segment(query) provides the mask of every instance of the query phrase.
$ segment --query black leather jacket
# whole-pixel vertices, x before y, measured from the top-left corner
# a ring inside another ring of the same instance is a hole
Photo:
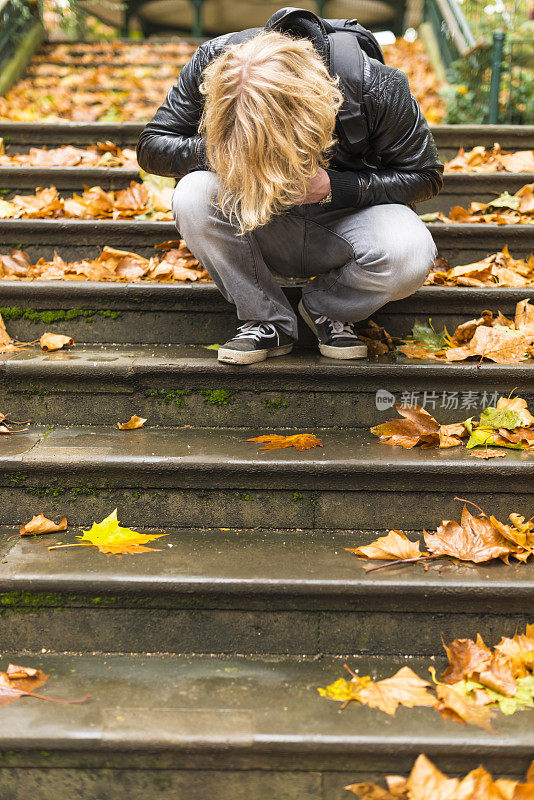
[[[443,168],[432,136],[416,100],[411,96],[407,78],[404,73],[370,58],[364,52],[363,91],[363,107],[369,132],[369,146],[356,153],[344,145],[340,139],[334,147],[329,166],[333,198],[330,208],[359,207],[388,203],[412,204],[434,197],[441,190]],[[202,108],[202,98],[198,89],[202,72],[208,63],[221,52],[233,34],[229,33],[213,39],[201,45],[181,71],[177,83],[171,87],[164,102],[141,133],[137,145],[137,157],[139,164],[145,171],[159,175],[179,177],[197,169],[208,169],[203,139],[197,134]]]

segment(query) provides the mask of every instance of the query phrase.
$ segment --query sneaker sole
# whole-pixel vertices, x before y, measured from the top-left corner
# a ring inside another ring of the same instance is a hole
[[[228,349],[220,348],[218,352],[218,361],[224,363],[245,365],[260,362],[272,357],[285,355],[291,353],[294,345],[291,343],[286,345],[262,350],[244,352]]]
[[[337,347],[324,344],[319,341],[318,344],[320,353],[326,357],[342,360],[347,360],[367,357],[368,350],[366,345],[358,345],[347,347]],[[298,306],[299,312],[304,321],[318,339],[316,328],[311,318],[305,309],[302,299]]]

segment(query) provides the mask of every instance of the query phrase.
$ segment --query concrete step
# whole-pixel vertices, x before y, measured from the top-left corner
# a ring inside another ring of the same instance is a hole
[[[261,418],[266,426],[288,428],[368,428],[397,414],[390,406],[384,410],[378,400],[381,394],[393,402],[422,404],[443,423],[454,422],[473,415],[515,390],[534,408],[534,372],[531,362],[510,365],[466,363],[439,364],[391,356],[351,362],[341,362],[324,358],[315,351],[296,350],[292,355],[244,367],[219,364],[216,353],[201,346],[156,346],[80,345],[70,351],[47,354],[35,349],[23,350],[3,356],[0,365],[0,408],[16,419],[30,419],[35,423],[51,425],[111,425],[128,420],[133,412],[147,419],[150,426],[255,427]],[[54,326],[71,334],[71,323]]]
[[[98,185],[106,190],[127,188],[131,182],[140,180],[139,171],[130,169],[95,167],[0,167],[0,188],[8,191],[4,199],[9,199],[14,194],[31,193],[39,186],[54,186],[64,195],[82,191],[84,186]],[[480,202],[487,202],[506,191],[513,194],[526,184],[534,182],[534,174],[528,173],[460,174],[453,173],[444,175],[444,187],[439,196],[418,205],[417,210],[419,214],[438,210],[447,214],[454,205],[468,206],[471,201]]]
[[[56,249],[66,259],[96,257],[104,244],[115,247],[133,250],[143,255],[153,254],[154,245],[164,240],[177,238],[177,230],[174,221],[89,220],[46,219],[0,220],[1,244],[2,252],[7,252],[9,248],[23,247],[33,257],[51,257]],[[515,257],[528,257],[534,248],[534,226],[525,224],[512,225],[435,223],[430,223],[426,225],[433,236],[440,254],[455,265],[475,261],[501,249],[506,243]]]
[[[312,431],[324,439],[324,447],[299,453],[293,449],[261,451],[258,444],[244,441],[269,430],[267,422],[258,429],[180,429],[146,428],[126,432],[107,427],[31,428],[29,432],[0,438],[0,524],[16,524],[42,510],[49,514],[64,514],[72,525],[86,525],[89,519],[102,519],[116,507],[130,510],[130,523],[138,525],[203,527],[373,529],[397,528],[418,529],[432,527],[437,519],[452,519],[458,508],[454,496],[469,491],[469,499],[503,519],[513,510],[529,516],[534,490],[534,452],[508,451],[506,457],[485,461],[474,458],[464,449],[404,449],[381,444],[368,431]]]
[[[70,334],[76,342],[97,343],[164,344],[221,344],[234,334],[238,323],[233,306],[225,300],[212,283],[114,283],[79,281],[17,281],[1,280],[0,285],[1,313],[11,335],[22,341],[32,341],[42,335],[43,329]],[[441,330],[444,325],[452,332],[461,322],[478,317],[485,308],[513,316],[517,302],[525,298],[534,299],[534,287],[517,289],[505,287],[497,288],[449,287],[425,286],[408,298],[388,304],[372,316],[375,321],[385,326],[392,335],[404,337],[410,333],[415,319],[432,320],[435,329]],[[301,295],[299,283],[286,281],[285,292],[295,308]],[[304,346],[315,348],[313,337],[305,325],[301,325],[299,339]]]
[[[497,735],[441,718],[432,708],[399,708],[394,718],[364,706],[350,707],[340,714],[338,704],[320,697],[315,688],[331,682],[344,672],[341,659],[274,658],[270,659],[154,656],[86,656],[49,654],[29,657],[14,656],[15,662],[31,663],[52,675],[42,692],[71,699],[90,690],[91,700],[79,706],[52,705],[28,697],[4,709],[0,744],[3,753],[0,787],[10,800],[48,800],[53,796],[83,796],[84,800],[121,799],[126,793],[134,800],[167,796],[200,800],[213,795],[222,800],[295,800],[329,800],[343,796],[343,787],[350,782],[379,778],[392,773],[407,774],[421,750],[443,770],[462,774],[482,764],[502,776],[523,777],[531,759],[534,739],[528,711],[496,719]],[[382,679],[406,664],[426,678],[427,660],[353,658],[349,663],[361,673]]]
[[[492,644],[527,624],[534,583],[534,565],[512,568],[500,563],[461,566],[442,559],[425,570],[418,564],[366,573],[357,558],[343,549],[370,542],[382,532],[334,531],[180,529],[163,527],[142,532],[170,534],[152,544],[160,550],[140,556],[107,556],[87,547],[48,551],[56,543],[75,542],[80,529],[44,536],[9,539],[18,529],[0,528],[2,571],[0,578],[0,634],[3,650],[135,652],[289,654],[359,653],[369,655],[443,656],[442,640],[481,636]],[[461,504],[457,502],[455,517],[459,519]],[[433,521],[434,529],[441,521],[439,514]]]
[[[41,123],[0,121],[0,137],[4,138],[13,149],[21,147],[42,146],[53,147],[65,144],[81,146],[105,140],[110,140],[122,146],[134,146],[145,124],[137,122],[114,123],[104,122],[77,122],[67,121],[59,123],[47,122]],[[478,145],[490,147],[497,141],[504,150],[520,150],[534,148],[534,125],[434,125],[431,129],[442,158],[447,159],[456,154],[459,148],[463,146],[466,150]]]

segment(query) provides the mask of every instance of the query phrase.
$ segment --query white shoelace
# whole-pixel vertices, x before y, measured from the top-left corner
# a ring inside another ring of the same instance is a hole
[[[352,323],[346,323],[339,321],[333,320],[325,316],[321,316],[316,319],[316,324],[321,324],[325,323],[329,326],[330,334],[333,339],[347,336],[357,338],[352,326]]]
[[[244,324],[238,328],[238,332],[234,338],[234,339],[251,338],[256,342],[258,342],[262,336],[272,336],[276,334],[276,329],[272,324],[251,322]]]

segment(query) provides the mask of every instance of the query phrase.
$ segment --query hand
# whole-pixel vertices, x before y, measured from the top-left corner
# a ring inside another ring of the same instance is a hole
[[[309,184],[305,196],[295,204],[298,205],[316,203],[323,199],[329,192],[331,188],[330,178],[328,174],[323,168],[319,168],[316,174]]]

